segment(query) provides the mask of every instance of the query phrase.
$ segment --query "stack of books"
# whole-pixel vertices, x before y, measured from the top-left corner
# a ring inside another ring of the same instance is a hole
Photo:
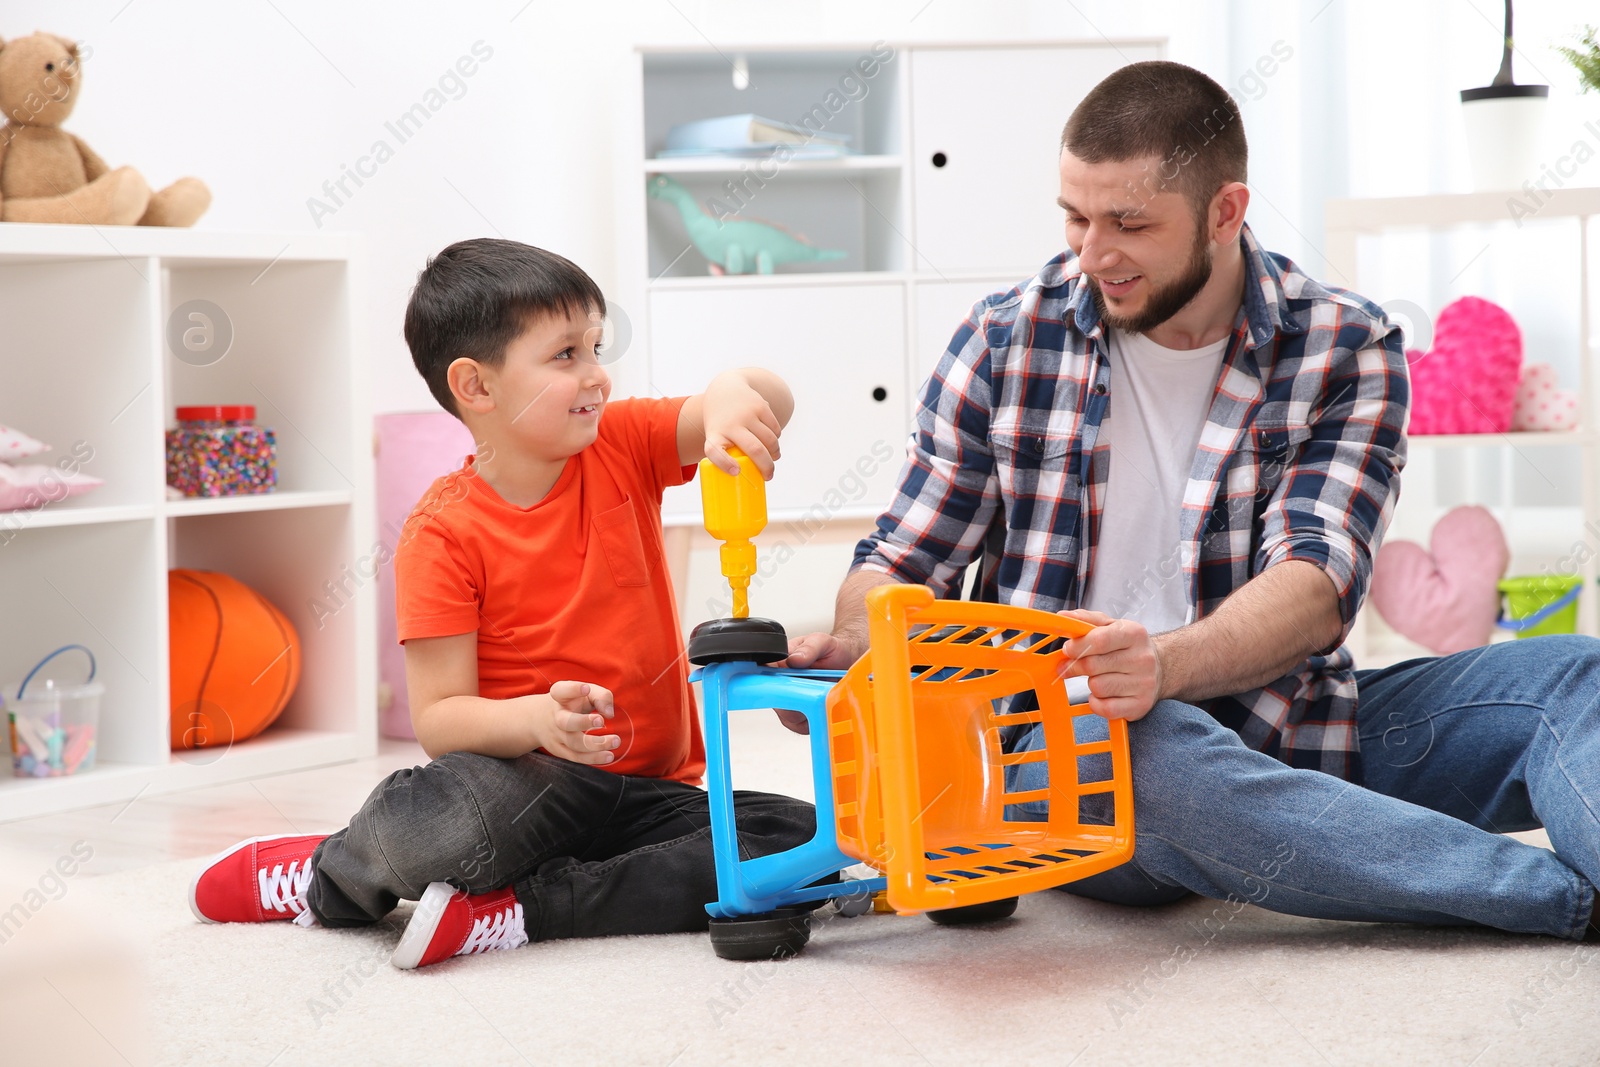
[[[705,119],[676,125],[670,128],[664,149],[658,153],[657,158],[676,158],[692,156],[711,156],[731,158],[765,158],[785,145],[791,158],[824,159],[841,157],[847,153],[848,135],[813,131],[804,127],[765,118],[750,113]]]

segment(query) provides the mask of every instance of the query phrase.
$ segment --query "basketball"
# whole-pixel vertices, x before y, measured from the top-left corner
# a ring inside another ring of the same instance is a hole
[[[301,671],[299,635],[283,613],[252,588],[223,573],[183,569],[168,571],[171,699],[171,743],[174,750],[222,748],[257,735],[277,719],[293,694]]]

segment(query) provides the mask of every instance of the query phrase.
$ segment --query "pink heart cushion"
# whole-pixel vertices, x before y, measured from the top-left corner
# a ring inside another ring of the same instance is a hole
[[[1460,506],[1446,513],[1432,529],[1429,550],[1409,540],[1383,544],[1375,560],[1371,585],[1371,604],[1395,631],[1438,654],[1445,655],[1488,644],[1501,606],[1497,583],[1507,568],[1510,552],[1499,524],[1490,511],[1478,506]]]
[[[1515,431],[1560,432],[1576,429],[1579,419],[1578,394],[1560,388],[1559,374],[1551,364],[1541,362],[1527,365],[1523,368],[1521,379],[1515,398],[1511,429]]]
[[[1435,322],[1433,347],[1427,352],[1407,352],[1412,390],[1410,434],[1505,433],[1510,427],[1522,360],[1522,341],[1519,328],[1507,311],[1488,301],[1471,296],[1460,298],[1442,309]]]

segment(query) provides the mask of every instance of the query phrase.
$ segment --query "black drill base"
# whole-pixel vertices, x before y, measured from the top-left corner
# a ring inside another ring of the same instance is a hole
[[[784,627],[774,620],[753,617],[741,619],[733,618],[709,620],[696,626],[691,633],[687,648],[689,661],[698,665],[732,661],[772,662],[783,659],[788,655],[788,640]]]

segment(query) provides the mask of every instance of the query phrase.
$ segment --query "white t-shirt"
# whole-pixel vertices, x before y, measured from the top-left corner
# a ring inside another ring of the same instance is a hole
[[[1182,500],[1215,389],[1228,338],[1195,350],[1175,350],[1160,346],[1141,334],[1109,330],[1110,409],[1099,430],[1111,449],[1108,480],[1084,607],[1116,617],[1137,620],[1154,635],[1186,624],[1189,611],[1179,549]]]

